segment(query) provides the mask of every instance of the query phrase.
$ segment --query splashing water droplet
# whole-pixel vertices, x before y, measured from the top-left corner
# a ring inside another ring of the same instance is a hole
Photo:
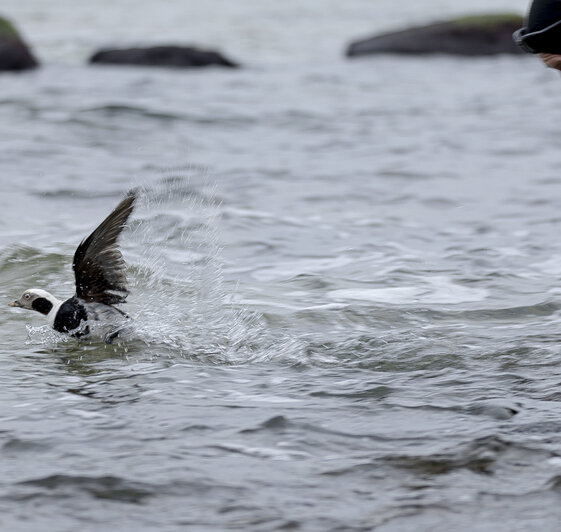
[[[234,287],[229,287],[224,281],[216,225],[219,209],[212,191],[206,194],[196,191],[182,178],[163,181],[159,186],[141,189],[139,205],[130,224],[130,230],[122,236],[121,245],[128,266],[129,296],[125,310],[131,319],[124,324],[112,324],[121,331],[112,344],[113,352],[128,358],[129,346],[136,352],[144,346],[151,357],[194,358],[213,364],[237,364],[278,359],[302,362],[306,357],[301,343],[283,333],[269,331],[261,315],[237,304],[233,295]],[[44,325],[39,327],[28,326],[28,344],[40,344],[52,349],[75,340]],[[99,349],[103,340],[82,339],[93,349]],[[96,324],[91,324],[90,330],[96,331]]]
[[[140,211],[139,220],[133,228],[131,258],[126,257],[131,267],[130,281],[131,291],[130,302],[134,324],[134,337],[148,344],[164,347],[171,356],[193,357],[213,363],[240,363],[273,358],[282,352],[293,351],[297,343],[292,339],[273,337],[259,314],[247,310],[236,305],[225,284],[220,259],[220,250],[215,224],[219,207],[211,196],[193,192],[185,182],[177,180],[160,188],[144,189],[144,210]]]

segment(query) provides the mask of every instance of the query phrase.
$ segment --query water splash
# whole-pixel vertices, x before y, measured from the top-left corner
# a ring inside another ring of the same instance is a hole
[[[57,332],[48,325],[34,326],[27,324],[26,328],[28,336],[26,342],[27,345],[42,345],[47,347],[54,348],[60,344],[67,343],[73,339],[70,336]]]
[[[300,341],[290,337],[284,332],[273,332],[267,325],[263,316],[257,312],[250,311],[236,300],[236,284],[226,282],[223,273],[217,223],[221,209],[213,186],[192,186],[184,177],[171,177],[163,180],[156,186],[139,188],[139,201],[128,230],[122,234],[121,245],[128,266],[129,296],[123,308],[132,320],[123,327],[113,346],[114,353],[174,359],[178,357],[194,359],[213,364],[239,364],[273,359],[301,363],[305,357]],[[74,352],[74,348],[108,350],[101,339],[88,338],[77,341],[46,326],[27,326],[28,344],[54,349]],[[58,260],[56,282],[60,282],[68,276],[67,260]]]
[[[129,238],[127,260],[131,266],[130,281],[131,292],[129,312],[134,321],[134,336],[148,344],[166,348],[169,355],[201,359],[211,363],[241,363],[267,360],[294,352],[298,342],[283,335],[273,335],[267,328],[262,316],[235,303],[235,285],[225,283],[220,256],[221,251],[215,224],[221,207],[215,200],[215,192],[212,186],[206,194],[196,190],[182,178],[169,178],[156,187],[143,189],[141,204]]]

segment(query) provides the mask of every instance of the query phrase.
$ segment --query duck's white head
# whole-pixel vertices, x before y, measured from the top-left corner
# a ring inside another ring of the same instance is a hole
[[[25,291],[19,299],[9,303],[9,306],[37,311],[45,315],[48,315],[54,307],[58,305],[60,301],[47,291],[40,289],[30,289]]]

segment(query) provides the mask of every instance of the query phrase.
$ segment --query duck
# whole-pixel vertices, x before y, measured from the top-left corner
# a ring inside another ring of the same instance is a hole
[[[12,307],[35,311],[45,316],[49,325],[56,331],[75,338],[102,337],[106,344],[111,344],[122,331],[122,326],[131,319],[125,312],[116,306],[125,303],[129,292],[127,287],[126,264],[118,245],[118,240],[132,213],[138,198],[137,191],[129,191],[126,196],[87,238],[83,239],[76,249],[72,263],[76,288],[73,296],[63,301],[42,288],[33,288],[25,290],[20,298],[8,303]]]

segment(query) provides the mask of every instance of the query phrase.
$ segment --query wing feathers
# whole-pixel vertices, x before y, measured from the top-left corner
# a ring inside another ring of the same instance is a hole
[[[110,305],[124,302],[128,294],[126,283],[125,263],[117,243],[118,238],[133,210],[137,195],[135,191],[131,191],[105,220],[85,239],[79,245],[75,253],[73,261],[73,268],[76,280],[76,295],[86,301],[94,301]]]

